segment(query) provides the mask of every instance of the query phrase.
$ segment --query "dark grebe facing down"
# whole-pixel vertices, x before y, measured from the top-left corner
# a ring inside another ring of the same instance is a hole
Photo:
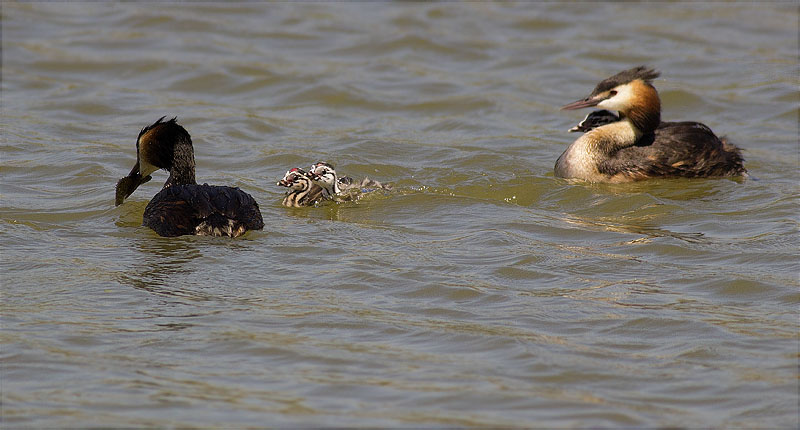
[[[313,206],[318,202],[325,198],[324,191],[319,185],[313,183],[307,172],[299,168],[291,168],[276,185],[290,188],[282,202],[282,205],[288,207],[298,207]]]
[[[161,191],[152,198],[144,210],[143,224],[162,236],[177,236],[189,234],[238,237],[249,230],[261,230],[264,226],[262,216],[255,200],[248,194],[237,188],[224,186],[198,185],[195,180],[195,162],[193,148],[190,136],[186,130],[176,122],[176,117],[166,122],[163,116],[153,124],[142,129],[137,139],[137,160],[129,175],[119,180],[116,187],[116,206],[120,205],[140,185],[150,180],[152,173],[159,169],[166,169],[170,174]]]
[[[369,178],[365,178],[357,182],[348,176],[339,177],[331,164],[324,162],[318,162],[312,165],[308,174],[312,181],[323,189],[326,199],[345,200],[353,199],[349,191],[360,190],[379,189],[392,190],[391,185],[382,183]]]
[[[555,173],[557,177],[581,179],[592,182],[627,182],[653,178],[684,177],[718,177],[747,175],[740,149],[715,135],[706,125],[695,122],[660,122],[661,105],[657,92],[651,81],[660,75],[655,70],[640,66],[617,74],[600,82],[588,97],[566,105],[561,109],[570,110],[594,106],[619,111],[619,120],[586,129],[586,133],[571,144],[556,162]],[[612,120],[611,116],[598,114],[599,121]],[[576,128],[581,131],[582,122]],[[591,119],[591,113],[584,122]]]

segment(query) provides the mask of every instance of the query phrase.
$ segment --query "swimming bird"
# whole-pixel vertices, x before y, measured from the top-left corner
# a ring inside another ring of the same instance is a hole
[[[237,237],[249,230],[261,230],[264,226],[262,216],[257,203],[249,194],[237,188],[196,183],[194,152],[190,135],[181,125],[177,124],[177,118],[165,121],[163,116],[151,125],[143,128],[137,138],[137,160],[129,175],[119,180],[116,187],[116,206],[120,205],[140,185],[150,180],[152,173],[160,169],[168,170],[169,176],[161,191],[152,198],[144,210],[143,224],[162,236],[176,236],[188,234]]]
[[[619,120],[591,129],[572,143],[557,160],[554,168],[556,177],[581,179],[591,182],[605,182],[618,183],[654,178],[681,177],[718,177],[746,175],[741,150],[723,138],[718,138],[708,126],[697,122],[661,122],[661,106],[658,94],[651,81],[661,74],[643,65],[619,73],[600,82],[588,97],[566,105],[561,109],[570,110],[595,106],[619,112]]]
[[[339,177],[331,164],[326,162],[318,162],[312,165],[308,173],[311,180],[325,190],[325,196],[329,199],[347,199],[352,197],[345,193],[351,190],[370,188],[391,190],[391,185],[381,183],[369,178],[365,178],[358,182],[347,176]]]
[[[323,188],[318,185],[313,183],[307,172],[299,168],[291,168],[276,185],[290,188],[281,204],[287,207],[297,207],[312,206],[325,197]]]

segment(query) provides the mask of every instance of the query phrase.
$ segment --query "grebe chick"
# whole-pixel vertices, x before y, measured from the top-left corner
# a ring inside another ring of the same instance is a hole
[[[697,122],[660,122],[661,109],[659,96],[651,81],[660,75],[658,71],[641,66],[618,73],[600,82],[588,97],[561,107],[566,110],[597,106],[603,108],[618,111],[620,120],[591,129],[571,144],[557,160],[555,166],[555,176],[580,179],[592,182],[627,182],[653,178],[684,177],[711,177],[740,176],[746,174],[740,149],[715,135],[709,127]]]
[[[299,207],[312,206],[324,198],[324,190],[318,185],[313,183],[307,172],[299,168],[291,168],[276,185],[290,188],[282,202],[282,205],[288,207]]]
[[[619,116],[608,110],[601,110],[597,111],[594,111],[590,113],[577,125],[569,129],[568,132],[587,132],[595,128],[618,121],[620,120]]]
[[[237,237],[249,230],[261,230],[264,226],[262,216],[257,203],[250,195],[237,188],[204,184],[199,186],[195,180],[195,162],[193,148],[190,136],[186,130],[176,122],[176,117],[165,122],[163,116],[153,124],[142,129],[137,139],[137,160],[129,175],[119,180],[116,187],[116,206],[120,205],[140,185],[150,180],[152,173],[159,169],[167,170],[170,174],[161,191],[152,198],[144,210],[143,224],[162,236],[179,236],[188,234]]]
[[[350,190],[371,189],[391,189],[390,185],[381,183],[369,178],[365,178],[358,182],[347,176],[339,177],[331,164],[324,162],[319,162],[312,165],[311,169],[308,173],[313,182],[323,188],[327,199],[348,199],[353,197],[347,194]]]

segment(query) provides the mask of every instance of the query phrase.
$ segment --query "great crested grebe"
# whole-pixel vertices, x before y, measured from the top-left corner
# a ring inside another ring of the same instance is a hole
[[[282,202],[282,205],[288,207],[299,207],[312,206],[325,197],[323,188],[318,185],[313,183],[307,172],[299,168],[291,168],[276,185],[290,188]]]
[[[144,210],[143,224],[162,236],[179,236],[188,234],[237,237],[249,230],[261,230],[264,226],[262,216],[257,203],[250,195],[237,188],[204,184],[199,186],[195,180],[195,162],[193,148],[190,136],[186,130],[176,122],[176,117],[165,122],[163,116],[153,124],[142,129],[137,139],[137,160],[129,175],[119,180],[116,187],[116,206],[120,205],[140,185],[150,180],[152,173],[159,169],[169,170],[169,176],[161,191],[152,198]]]
[[[639,66],[619,73],[600,82],[587,98],[565,105],[561,109],[570,110],[595,106],[619,112],[619,120],[592,128],[570,145],[555,163],[555,173],[557,177],[580,179],[592,182],[627,182],[653,178],[682,177],[717,177],[746,175],[740,149],[715,135],[709,127],[697,122],[660,122],[661,109],[659,96],[651,81],[659,76],[659,72],[644,66]],[[608,115],[598,114],[602,120],[612,120]]]
[[[312,165],[308,174],[312,181],[324,189],[326,198],[331,199],[337,199],[351,197],[344,193],[351,190],[368,188],[389,190],[393,187],[368,178],[365,178],[358,182],[349,177],[339,177],[331,164],[324,162],[319,162]]]

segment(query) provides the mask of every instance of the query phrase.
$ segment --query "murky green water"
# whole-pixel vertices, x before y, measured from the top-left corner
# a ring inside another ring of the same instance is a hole
[[[6,427],[367,426],[412,427],[511,426],[540,427],[798,427],[798,101],[798,9],[794,4],[496,4],[492,3],[390,4],[30,4],[2,3],[2,133],[0,215],[2,242],[2,422]],[[586,112],[562,112],[557,107],[586,95],[600,79],[640,63],[658,67],[665,120],[701,120],[743,147],[753,180],[670,180],[624,185],[575,185],[552,176],[554,160],[576,136],[567,132]],[[140,225],[143,208],[167,177],[160,173],[120,207],[114,207],[114,184],[133,166],[137,131],[164,115],[176,115],[194,137],[200,182],[240,186],[259,200],[267,227],[237,240],[190,237],[163,239]],[[394,183],[395,192],[312,209],[284,209],[276,181],[288,168],[322,160],[333,162],[341,172]]]

